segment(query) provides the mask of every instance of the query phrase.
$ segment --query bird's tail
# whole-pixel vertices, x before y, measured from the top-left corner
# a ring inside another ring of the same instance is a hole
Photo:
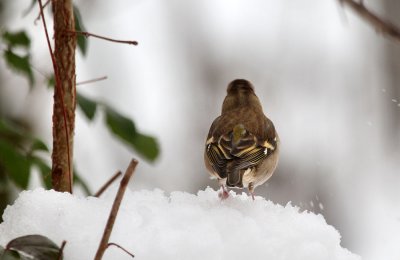
[[[227,176],[226,185],[229,187],[233,187],[242,188],[243,186],[243,180],[242,182],[243,175],[243,171],[240,171],[232,162],[228,164],[226,170]]]

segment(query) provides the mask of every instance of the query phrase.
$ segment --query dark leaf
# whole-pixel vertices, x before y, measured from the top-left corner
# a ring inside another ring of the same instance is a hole
[[[9,120],[2,118],[0,118],[0,136],[6,139],[11,140],[16,140],[23,139],[25,135],[24,131],[23,130],[20,126]]]
[[[79,173],[78,173],[75,168],[74,171],[74,175],[73,173],[74,183],[77,184],[81,185],[81,186],[86,193],[87,196],[90,196],[92,194],[88,186],[85,181],[81,178]]]
[[[36,138],[33,142],[31,146],[31,150],[32,152],[37,151],[42,151],[49,152],[49,150],[46,144],[42,141]]]
[[[146,158],[150,160],[150,161],[154,161],[157,157],[159,153],[159,147],[157,142],[155,138],[139,133],[137,133],[133,140],[133,145],[136,150]]]
[[[20,255],[16,251],[10,250],[5,251],[5,249],[4,248],[0,246],[0,260],[20,260],[22,259]]]
[[[146,159],[153,161],[155,160],[159,152],[158,146],[156,140],[153,138],[143,134],[137,132],[136,128],[132,120],[126,117],[121,115],[112,109],[106,106],[106,121],[107,125],[112,132],[118,137],[126,142],[135,150]]]
[[[9,47],[10,48],[16,47],[19,46],[27,48],[31,47],[30,46],[30,39],[25,32],[26,31],[21,31],[13,33],[7,32],[7,31],[3,33],[2,37],[3,39]]]
[[[42,176],[43,181],[47,189],[51,189],[52,188],[51,177],[51,169],[50,167],[45,161],[38,157],[34,156],[33,156],[29,158],[29,160],[30,164],[35,166],[38,167],[39,170]]]
[[[29,55],[22,57],[14,53],[10,50],[6,50],[5,52],[4,50],[4,56],[7,63],[10,68],[14,69],[14,70],[23,74],[28,78],[31,87],[32,85],[33,87],[34,79],[32,68],[31,70],[29,59],[30,59]]]
[[[86,31],[85,26],[83,25],[81,16],[79,10],[75,5],[74,8],[74,12],[75,26],[75,30],[78,31]],[[87,44],[88,40],[87,37],[86,37],[82,35],[77,35],[77,44],[79,49],[84,56],[86,55],[87,51]]]
[[[55,78],[53,73],[48,79],[47,84],[48,87],[50,88],[54,88],[55,84]]]
[[[21,154],[16,147],[5,141],[0,139],[0,162],[4,167],[9,174],[9,176],[20,188],[26,189],[28,185],[29,180],[30,166],[28,160],[25,155]]]
[[[77,102],[79,106],[82,110],[87,118],[91,120],[93,119],[96,111],[97,105],[97,103],[96,102],[85,97],[78,93],[77,94]]]
[[[134,124],[132,120],[126,117],[121,115],[112,109],[108,107],[106,107],[106,121],[107,125],[112,132],[120,138],[125,141],[131,144],[133,139],[136,134],[137,134],[135,125]]]
[[[59,247],[53,242],[45,236],[37,235],[26,235],[28,236],[23,236],[12,240],[7,244],[6,248],[15,250],[22,253],[26,254],[37,260],[51,260],[58,259],[59,251]]]

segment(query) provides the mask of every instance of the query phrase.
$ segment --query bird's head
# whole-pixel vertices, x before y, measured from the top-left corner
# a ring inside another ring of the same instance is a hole
[[[230,95],[246,94],[253,93],[254,95],[254,89],[251,83],[248,81],[244,79],[236,79],[229,84],[227,90],[227,94]]]
[[[236,79],[229,84],[227,88],[227,95],[224,101],[222,109],[223,113],[236,108],[243,106],[249,106],[256,107],[262,110],[261,105],[254,91],[253,85],[248,81],[244,79]]]

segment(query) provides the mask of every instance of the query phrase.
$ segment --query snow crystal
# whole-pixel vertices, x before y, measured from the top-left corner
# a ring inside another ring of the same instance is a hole
[[[340,235],[334,228],[326,223],[323,216],[308,212],[299,212],[298,208],[289,204],[285,206],[278,205],[257,196],[254,202],[246,194],[238,195],[232,192],[227,200],[221,201],[214,190],[207,188],[196,195],[180,192],[173,192],[168,196],[162,190],[146,191],[126,191],[110,240],[122,246],[140,259],[150,260],[155,259],[188,259],[192,260],[217,259],[253,259],[340,260],[356,260],[361,258],[340,246]],[[0,224],[0,244],[4,246],[10,240],[16,237],[29,234],[39,234],[47,236],[59,245],[66,239],[65,259],[92,259],[95,254],[112,204],[114,195],[110,192],[101,198],[89,197],[85,198],[65,193],[37,189],[22,192],[14,205],[8,207],[3,216],[4,222]],[[106,253],[104,259],[131,259],[125,253],[116,248],[109,248]]]

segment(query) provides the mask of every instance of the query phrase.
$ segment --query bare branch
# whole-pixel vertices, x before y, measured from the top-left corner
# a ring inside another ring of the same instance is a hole
[[[119,248],[129,255],[133,258],[134,258],[134,255],[127,250],[125,249],[121,246],[115,243],[108,243],[107,248],[112,245],[117,247]]]
[[[59,252],[59,254],[57,260],[62,260],[63,258],[63,251],[66,244],[66,241],[64,240],[61,245]]]
[[[386,20],[380,17],[374,13],[372,12],[364,6],[363,1],[359,2],[357,2],[353,0],[338,0],[341,4],[345,4],[350,7],[353,11],[375,28],[376,31],[381,33],[385,36],[389,36],[395,40],[400,41],[400,29],[389,21]]]
[[[104,77],[101,77],[93,79],[80,82],[76,83],[76,85],[82,85],[96,82],[100,81],[105,80],[109,77],[106,76],[102,76]]]
[[[103,192],[122,174],[122,173],[123,172],[119,171],[107,181],[94,195],[94,197],[100,197]]]
[[[69,33],[77,34],[78,35],[82,35],[86,37],[90,37],[89,36],[105,40],[113,42],[127,44],[134,45],[138,45],[138,42],[136,41],[118,40],[102,36],[87,32],[78,31],[74,31],[68,30]]]
[[[41,16],[41,12],[39,12],[39,13],[34,21],[35,26],[36,24],[36,23],[39,19],[40,21]],[[47,2],[43,5],[43,9],[47,7],[51,0],[47,0]]]
[[[132,159],[120,183],[120,187],[119,188],[113,204],[110,213],[104,232],[95,257],[94,260],[101,260],[104,253],[107,248],[109,239],[116,219],[121,202],[128,184],[130,179],[133,174],[136,167],[139,161]]]

